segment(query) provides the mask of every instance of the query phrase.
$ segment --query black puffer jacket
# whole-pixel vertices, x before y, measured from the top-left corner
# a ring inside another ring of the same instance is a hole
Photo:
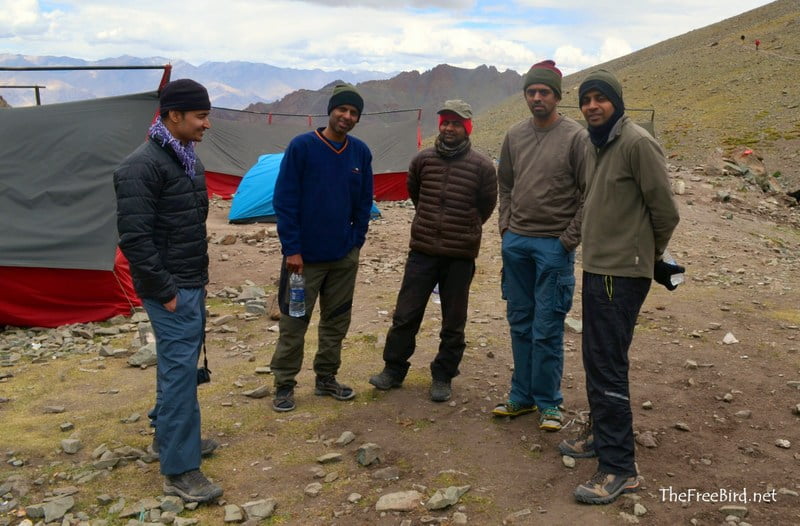
[[[114,184],[117,197],[117,224],[120,237],[119,246],[129,262],[135,288],[140,297],[166,303],[176,296],[178,288],[204,287],[208,282],[208,266],[206,220],[208,213],[208,201],[203,164],[197,159],[195,179],[189,178],[172,150],[149,139],[124,160],[114,173]]]
[[[479,252],[483,225],[493,213],[497,199],[497,186],[496,169],[488,157],[471,149],[463,155],[453,159],[445,159],[437,154],[435,148],[429,148],[420,152],[410,163],[407,183],[409,194],[416,208],[411,230],[410,248],[429,255],[462,258],[476,258]]]

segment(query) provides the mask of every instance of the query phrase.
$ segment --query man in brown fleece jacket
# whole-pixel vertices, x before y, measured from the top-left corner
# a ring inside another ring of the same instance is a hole
[[[510,329],[514,368],[508,400],[496,406],[492,412],[499,416],[516,416],[540,409],[539,427],[547,431],[559,431],[562,418],[559,406],[563,400],[560,387],[563,369],[564,318],[571,307],[575,283],[574,272],[575,250],[580,241],[585,162],[588,140],[586,130],[575,121],[558,113],[557,106],[561,99],[561,74],[553,61],[547,60],[533,65],[524,78],[523,94],[533,116],[509,128],[502,148],[498,172],[499,188],[499,226],[502,239],[503,274],[502,295],[507,301],[507,317]]]
[[[409,359],[415,351],[417,333],[420,327],[430,295],[438,282],[441,300],[442,318],[439,351],[430,367],[432,378],[430,397],[433,402],[444,402],[451,398],[451,379],[459,374],[459,366],[465,347],[464,331],[468,309],[469,289],[475,270],[475,259],[479,252],[483,225],[494,211],[497,197],[497,183],[495,166],[487,157],[471,148],[469,137],[472,130],[472,109],[465,101],[449,99],[439,111],[439,134],[433,147],[421,151],[411,162],[406,183],[416,210],[411,229],[410,249],[391,327],[387,335],[383,356],[385,363],[383,371],[368,380],[381,391],[401,386],[410,366]]]

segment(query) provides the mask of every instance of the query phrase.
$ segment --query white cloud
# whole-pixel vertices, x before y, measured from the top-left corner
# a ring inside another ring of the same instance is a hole
[[[0,2],[0,38],[5,38],[39,34],[47,30],[48,25],[47,21],[40,11],[37,0],[12,0]]]
[[[365,6],[369,7],[390,8],[403,8],[408,7],[423,8],[467,9],[475,4],[475,0],[414,0],[410,1],[406,0],[337,0],[333,1],[327,0],[296,0],[299,1],[304,1],[308,3],[339,7],[360,7]]]
[[[707,0],[701,3],[688,0],[651,0],[608,2],[601,7],[585,0],[229,0],[222,2],[211,0],[60,0],[56,11],[45,11],[37,0],[0,0],[0,51],[30,55],[66,55],[90,60],[125,55],[145,57],[157,56],[194,63],[235,60],[262,62],[284,67],[334,69],[425,70],[443,62],[468,68],[483,64],[525,72],[537,60],[553,57],[567,74],[766,3],[762,0]]]

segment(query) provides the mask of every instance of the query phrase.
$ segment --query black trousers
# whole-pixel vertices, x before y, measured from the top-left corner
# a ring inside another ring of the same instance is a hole
[[[468,311],[469,288],[475,271],[475,260],[428,255],[412,250],[408,256],[401,288],[398,295],[392,326],[388,332],[383,354],[386,369],[398,379],[404,379],[410,366],[409,359],[416,349],[416,338],[433,288],[438,283],[441,302],[442,323],[438,353],[430,366],[433,379],[447,381],[459,374],[459,367],[465,348],[464,330]]]
[[[651,283],[651,279],[606,276],[583,271],[582,308],[583,319],[582,354],[586,377],[587,396],[590,407],[595,448],[599,461],[599,471],[627,477],[636,475],[633,428],[628,376],[629,366],[628,353],[639,311],[648,293]]]

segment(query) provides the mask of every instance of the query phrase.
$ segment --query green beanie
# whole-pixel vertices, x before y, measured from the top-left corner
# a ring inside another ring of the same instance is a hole
[[[604,69],[599,69],[592,72],[584,79],[579,88],[579,104],[585,93],[592,89],[597,89],[602,92],[612,100],[614,94],[621,102],[623,99],[623,91],[622,86],[616,77],[610,72]],[[614,93],[607,93],[609,87]]]
[[[546,60],[533,65],[525,76],[523,86],[523,92],[526,91],[528,86],[540,83],[549,86],[555,93],[559,99],[561,98],[562,72],[555,66],[555,62],[551,60]]]
[[[363,111],[364,103],[363,99],[353,85],[346,83],[339,83],[334,87],[333,92],[328,104],[327,111],[329,116],[333,109],[339,106],[347,104],[354,106],[358,110],[359,118]]]

